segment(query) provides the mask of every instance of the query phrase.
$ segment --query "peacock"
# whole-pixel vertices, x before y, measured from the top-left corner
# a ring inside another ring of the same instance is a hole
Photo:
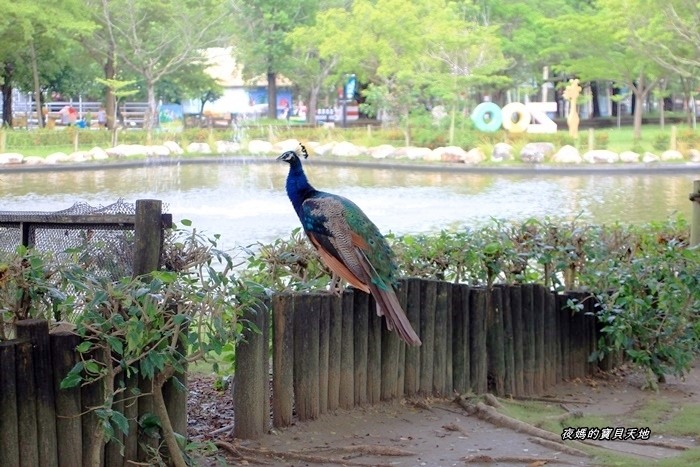
[[[317,190],[310,185],[304,172],[299,155],[294,151],[286,151],[277,159],[288,163],[290,167],[286,183],[286,191],[305,232],[324,263],[336,275],[363,292],[373,294],[377,304],[377,314],[385,317],[387,328],[391,330],[395,329],[399,336],[410,345],[420,345],[421,341],[413,329],[400,304],[395,292],[397,268],[393,252],[377,227],[356,204],[344,197]],[[308,154],[304,146],[300,145],[303,156],[307,158]]]

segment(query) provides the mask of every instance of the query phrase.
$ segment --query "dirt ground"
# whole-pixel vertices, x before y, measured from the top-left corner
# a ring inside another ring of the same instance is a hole
[[[190,437],[195,439],[223,441],[238,450],[236,457],[221,449],[217,455],[201,460],[202,464],[217,465],[265,464],[279,466],[331,465],[418,466],[488,465],[499,466],[586,465],[606,465],[605,461],[562,452],[560,448],[544,446],[534,441],[531,435],[500,427],[470,415],[459,405],[449,400],[424,399],[400,401],[324,415],[312,422],[298,422],[285,430],[275,430],[257,441],[232,440],[229,429],[217,433],[217,429],[232,425],[233,413],[230,394],[213,390],[211,377],[196,376],[191,379],[190,416]],[[540,398],[543,409],[554,406],[591,415],[615,416],[616,426],[630,427],[626,423],[629,414],[649,400],[671,402],[675,407],[681,404],[700,403],[700,363],[683,381],[671,377],[657,392],[639,390],[643,380],[634,372],[622,370],[594,378],[563,383]],[[670,437],[654,432],[654,426],[649,426],[651,433],[650,441],[595,441],[609,452],[624,453],[639,459],[639,465],[649,465],[658,460],[680,455],[679,446],[700,447],[700,437]],[[656,446],[654,442],[675,448]]]

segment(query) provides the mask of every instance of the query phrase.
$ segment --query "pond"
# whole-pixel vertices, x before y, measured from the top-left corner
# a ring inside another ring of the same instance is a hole
[[[677,170],[653,172],[645,171],[512,171],[465,170],[447,167],[430,170],[407,165],[389,166],[381,164],[329,164],[316,162],[306,165],[307,176],[315,187],[348,197],[361,207],[383,232],[408,233],[427,232],[464,225],[475,226],[488,222],[491,218],[521,220],[531,217],[572,219],[577,218],[597,223],[638,223],[663,220],[678,213],[690,218],[691,204],[688,198],[694,180],[700,178],[700,166]],[[105,206],[122,198],[128,202],[146,198],[162,199],[175,221],[188,219],[200,230],[221,234],[223,245],[227,248],[286,237],[299,223],[285,194],[284,185],[288,165],[270,160],[224,159],[172,164],[139,163],[131,166],[92,167],[88,170],[0,171],[3,211],[51,211],[65,209],[78,202]]]

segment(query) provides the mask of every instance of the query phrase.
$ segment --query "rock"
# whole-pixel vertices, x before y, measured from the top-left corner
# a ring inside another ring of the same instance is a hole
[[[554,155],[552,159],[553,163],[566,164],[580,164],[583,160],[580,155],[578,149],[570,145],[565,145],[558,150]]]
[[[450,146],[446,147],[441,147],[435,148],[432,152],[432,160],[443,161],[441,162],[463,163],[467,156],[467,152],[463,148],[455,146]]]
[[[700,162],[700,150],[693,148],[691,149],[690,149],[688,153],[690,161],[693,162]]]
[[[486,158],[484,152],[480,148],[476,147],[468,151],[463,158],[463,163],[473,165],[483,162]]]
[[[274,152],[272,143],[266,141],[260,140],[251,140],[248,144],[248,152],[254,155],[269,154]]]
[[[332,148],[331,153],[333,156],[346,157],[354,156],[358,156],[363,153],[360,148],[352,143],[343,141],[338,143]]]
[[[660,161],[660,160],[659,156],[649,152],[645,152],[645,153],[642,159],[642,162],[647,163],[655,163]]]
[[[592,164],[607,163],[614,163],[620,161],[619,155],[615,152],[608,150],[592,150],[586,152],[583,156],[583,160],[587,162]]]
[[[25,156],[23,163],[26,165],[41,165],[46,164],[46,162],[45,158],[37,156],[27,156],[26,158]]]
[[[208,143],[191,143],[187,146],[186,151],[187,153],[206,154],[211,154],[212,152],[210,147]]]
[[[219,140],[221,141],[216,141],[216,154],[232,154],[236,153],[240,151],[241,147],[240,143],[229,141],[223,141]]]
[[[429,148],[420,148],[416,146],[409,146],[405,148],[406,150],[406,158],[412,160],[425,159],[432,155],[433,150]]]
[[[296,139],[289,139],[273,144],[273,151],[280,154],[289,151],[294,151],[298,152],[300,150],[299,145],[299,141]]]
[[[54,164],[68,162],[70,157],[66,154],[62,152],[57,152],[55,153],[49,154],[45,159],[45,163],[48,164]]]
[[[146,155],[153,157],[166,157],[171,155],[170,149],[164,145],[151,145],[146,148],[147,151]]]
[[[319,145],[317,145],[314,149],[315,154],[322,156],[330,155],[332,152],[333,148],[337,143],[333,141],[330,142],[325,144]]]
[[[0,165],[19,164],[23,163],[24,157],[22,154],[16,153],[4,153],[0,155]]]
[[[167,141],[162,144],[170,151],[170,154],[175,155],[180,155],[184,153],[184,151],[178,143],[174,141]]]
[[[68,157],[70,162],[80,163],[82,162],[86,162],[92,160],[92,158],[89,152],[85,151],[79,151],[71,153]]]
[[[679,151],[675,150],[666,150],[661,154],[660,159],[665,162],[668,161],[675,161],[684,160],[683,156]]]
[[[89,151],[88,152],[89,154],[93,160],[104,160],[109,158],[109,154],[103,149],[99,147],[94,147]]]
[[[547,157],[553,153],[555,148],[553,144],[548,142],[535,142],[526,144],[522,149],[520,153],[521,161],[527,163],[543,163]]]
[[[392,156],[396,149],[394,146],[387,144],[382,144],[384,145],[377,146],[369,149],[370,156],[376,159],[382,159],[387,158]]]
[[[626,163],[638,163],[640,159],[641,155],[637,153],[632,151],[623,151],[619,156],[621,162]]]
[[[513,148],[510,144],[504,143],[497,143],[494,147],[491,157],[491,160],[495,162],[509,161],[513,159]]]
[[[133,145],[122,144],[106,150],[107,154],[111,157],[116,157],[120,158],[124,157],[145,156],[147,153],[147,147],[144,145],[133,144]]]

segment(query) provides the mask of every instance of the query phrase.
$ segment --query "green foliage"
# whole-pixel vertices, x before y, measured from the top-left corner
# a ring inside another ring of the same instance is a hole
[[[668,135],[662,134],[658,134],[654,137],[653,144],[653,148],[658,151],[663,151],[668,149],[669,147],[669,140]]]
[[[12,337],[12,325],[16,320],[29,318],[74,317],[74,332],[82,338],[76,349],[81,359],[62,380],[61,387],[66,388],[89,384],[101,384],[105,390],[103,404],[93,409],[100,420],[105,440],[111,439],[117,431],[127,433],[128,427],[124,415],[112,409],[115,396],[124,391],[124,387],[115,387],[116,375],[123,374],[127,377],[137,374],[154,381],[154,392],[160,392],[165,381],[185,371],[185,365],[208,356],[226,353],[242,338],[242,331],[251,325],[238,319],[243,310],[254,307],[265,312],[265,290],[249,280],[239,278],[234,271],[239,266],[230,255],[217,248],[218,236],[206,237],[193,230],[175,229],[170,232],[165,242],[163,256],[164,268],[142,277],[112,280],[83,267],[79,259],[80,251],[66,251],[72,259],[57,262],[50,256],[20,247],[15,254],[2,259],[0,266],[0,340]],[[165,428],[158,419],[140,421],[142,428]],[[166,440],[175,436],[164,432]],[[172,454],[174,442],[168,444]],[[158,415],[167,414],[164,409]]]
[[[594,133],[594,141],[595,149],[607,149],[609,142],[609,133],[605,132],[598,131]]]
[[[610,351],[623,349],[631,361],[650,372],[650,382],[667,373],[682,374],[688,371],[691,359],[700,347],[700,250],[687,248],[688,226],[681,218],[664,223],[639,226],[610,226],[588,225],[576,220],[570,222],[531,219],[521,223],[494,220],[481,228],[465,228],[431,234],[401,235],[390,234],[386,237],[396,254],[401,276],[430,278],[479,285],[531,283],[539,282],[555,290],[587,290],[595,293],[598,304],[595,312],[601,322],[602,336],[596,358],[602,359]],[[330,278],[310,245],[296,229],[290,238],[259,246],[259,252],[250,255],[244,275],[275,290],[287,289],[302,290],[327,287]],[[581,303],[571,302],[572,309],[581,309]]]

